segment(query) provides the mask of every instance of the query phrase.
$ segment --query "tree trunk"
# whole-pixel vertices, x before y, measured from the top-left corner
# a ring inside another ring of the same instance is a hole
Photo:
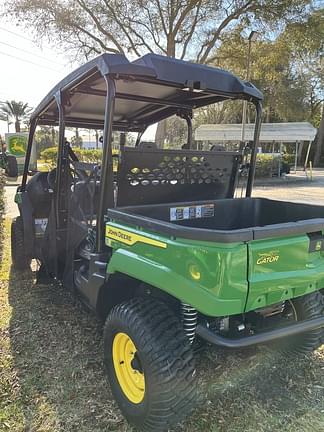
[[[303,165],[302,158],[304,145],[304,141],[300,141],[298,148],[298,150],[297,161],[298,165]]]
[[[75,134],[76,140],[75,138],[76,144],[76,145],[80,147],[81,150],[82,146],[82,142],[79,138],[79,130],[76,126],[75,130]]]
[[[322,111],[322,115],[321,120],[318,131],[315,138],[313,143],[316,143],[315,153],[314,160],[314,166],[316,167],[319,165],[321,158],[324,154],[324,105],[323,103]]]
[[[21,131],[20,127],[20,123],[18,119],[16,119],[15,124],[15,129],[16,133],[19,133]]]
[[[51,145],[54,146],[56,145],[55,134],[55,130],[53,126],[51,129]]]
[[[98,149],[99,145],[99,137],[98,130],[95,130],[95,135],[96,149]]]
[[[164,143],[166,134],[167,121],[166,119],[159,122],[157,128],[155,136],[155,141],[158,148],[163,148]],[[170,57],[175,57],[175,41],[174,36],[171,32],[168,36],[167,41],[167,56]]]
[[[159,122],[156,130],[155,139],[156,144],[158,148],[163,148],[165,138],[166,134],[166,124],[167,120],[163,120]]]

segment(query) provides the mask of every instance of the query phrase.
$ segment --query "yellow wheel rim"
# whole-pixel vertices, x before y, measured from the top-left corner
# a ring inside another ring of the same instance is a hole
[[[112,351],[114,368],[118,382],[124,394],[132,403],[137,404],[141,403],[144,398],[145,392],[145,379],[143,371],[141,369],[140,362],[137,355],[137,349],[131,338],[126,333],[117,333],[114,338]]]

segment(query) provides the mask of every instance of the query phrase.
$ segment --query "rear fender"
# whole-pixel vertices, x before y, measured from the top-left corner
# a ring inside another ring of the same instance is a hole
[[[113,254],[107,267],[107,271],[110,275],[117,272],[126,274],[131,277],[157,288],[184,302],[189,304],[205,315],[214,316],[223,316],[225,311],[240,310],[241,304],[240,299],[234,299],[228,300],[219,298],[195,281],[187,279],[170,268],[162,264],[127,249],[119,248]]]

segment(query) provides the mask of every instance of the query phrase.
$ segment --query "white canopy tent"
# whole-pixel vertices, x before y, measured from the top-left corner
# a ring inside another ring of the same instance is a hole
[[[261,128],[260,139],[260,143],[264,142],[271,143],[278,142],[280,146],[284,143],[296,143],[295,171],[296,170],[298,149],[300,143],[305,141],[309,142],[305,163],[307,165],[311,144],[316,135],[317,129],[307,122],[290,122],[288,123],[263,123]],[[225,144],[229,141],[240,141],[242,132],[242,124],[206,124],[198,127],[195,132],[195,140],[205,142],[215,142]],[[254,124],[245,124],[245,137],[246,141],[254,140],[253,139]]]

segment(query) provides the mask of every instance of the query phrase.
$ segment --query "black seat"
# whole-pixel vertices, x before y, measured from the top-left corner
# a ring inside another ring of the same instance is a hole
[[[97,213],[99,202],[99,195],[100,181],[91,180],[89,181],[83,180],[77,182],[72,188],[72,203],[73,207],[77,207],[81,213],[84,219],[94,218]]]

